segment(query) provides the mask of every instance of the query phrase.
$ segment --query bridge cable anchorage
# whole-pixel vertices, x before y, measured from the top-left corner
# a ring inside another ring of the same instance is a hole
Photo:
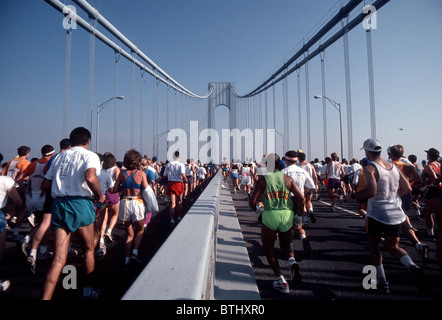
[[[115,51],[119,52],[123,57],[131,62],[135,63],[138,67],[143,69],[152,76],[157,78],[166,85],[170,85],[173,89],[191,97],[203,99],[207,98],[211,93],[201,96],[191,92],[171,77],[155,64],[143,53],[135,46],[129,47],[131,51],[135,52],[139,57],[157,70],[163,77],[156,74],[144,64],[133,57],[114,42],[78,15],[75,15],[76,23],[86,31],[90,33],[94,33],[97,39],[98,39]],[[70,12],[70,9],[65,4],[58,0],[43,0],[46,2],[58,11],[64,15],[67,15],[63,12]],[[97,15],[97,20],[101,25],[104,18],[98,11],[91,7],[93,9],[92,13],[87,14]],[[117,29],[110,24],[108,25],[112,26],[119,33]],[[86,1],[82,1],[85,3],[90,6]],[[130,42],[127,42],[126,45]],[[124,36],[120,33],[124,38]]]
[[[294,66],[289,69],[284,75],[279,75],[286,69],[304,55],[304,53],[310,50],[313,45],[319,41],[343,19],[349,15],[351,11],[355,9],[363,0],[351,0],[343,7],[339,11],[330,21],[308,41],[296,53],[265,81],[255,89],[246,94],[238,97],[243,98],[251,97],[258,94],[266,90],[282,80],[301,67],[309,60],[311,60],[343,36],[347,32],[351,30],[361,23],[367,17],[367,13],[361,13],[358,15],[343,28],[338,31],[326,41],[308,55],[308,57],[305,57]],[[377,9],[378,11],[391,0],[377,0],[371,5]]]

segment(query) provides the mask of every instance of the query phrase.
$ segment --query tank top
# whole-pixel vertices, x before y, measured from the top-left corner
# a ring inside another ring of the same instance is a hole
[[[138,184],[134,182],[133,178],[138,170],[134,170],[136,171],[131,175],[133,176],[129,176],[128,171],[126,171],[126,175],[127,179],[122,185],[122,188],[125,189],[141,189],[141,184]]]
[[[327,173],[327,177],[330,179],[341,179],[341,175],[340,173],[341,171],[338,162],[333,161],[331,166],[328,169]]]
[[[264,205],[264,211],[288,211],[292,210],[293,206],[290,196],[290,192],[287,188],[284,181],[284,174],[281,172],[273,172],[275,173],[265,175],[264,177],[266,181],[266,187],[262,197],[262,201]]]
[[[7,171],[6,175],[9,177],[10,177],[15,180],[16,177],[18,172],[21,170],[17,168],[17,166],[18,162],[23,159],[16,160],[14,159],[10,161]]]
[[[101,169],[109,173],[114,181],[115,181],[117,177],[116,178],[115,170],[117,167],[118,166],[113,166],[113,167],[105,169]]]
[[[367,215],[372,218],[384,224],[393,225],[399,224],[405,221],[405,215],[401,207],[402,202],[397,192],[398,191],[400,176],[399,169],[394,165],[388,170],[383,167],[376,162],[372,161],[370,163],[374,165],[378,171],[379,177],[377,184],[377,190],[376,195],[368,200],[367,209]]]
[[[42,163],[41,164],[38,160],[37,162],[34,171],[30,176],[30,188],[33,190],[40,190],[40,187],[44,179],[45,173],[44,174],[44,169],[47,163],[48,162]]]
[[[439,178],[441,175],[441,171],[440,167],[436,166],[437,165],[433,163],[435,162],[430,162],[429,165],[433,170],[435,173],[437,178]],[[437,186],[437,184],[429,185],[428,188],[431,188],[442,189],[442,184],[439,183]],[[426,173],[425,176],[427,176]]]

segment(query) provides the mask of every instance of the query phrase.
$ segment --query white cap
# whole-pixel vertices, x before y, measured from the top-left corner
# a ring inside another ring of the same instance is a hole
[[[363,149],[367,151],[374,152],[378,152],[382,151],[382,147],[380,143],[377,139],[368,139],[366,140],[365,140],[362,149],[361,147],[361,151]]]

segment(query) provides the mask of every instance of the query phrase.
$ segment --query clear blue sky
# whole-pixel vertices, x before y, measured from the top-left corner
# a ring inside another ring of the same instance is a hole
[[[167,0],[155,1],[89,0],[91,4],[166,72],[194,93],[205,95],[209,82],[235,82],[237,94],[245,94],[264,80],[298,49],[303,40],[307,40],[345,1],[327,0]],[[385,147],[399,143],[404,145],[406,155],[415,153],[420,161],[425,159],[425,149],[432,147],[442,150],[440,130],[442,110],[442,4],[440,0],[392,0],[377,13],[377,29],[372,31],[376,107],[377,137]],[[1,0],[0,5],[0,105],[2,123],[0,137],[0,151],[7,161],[15,155],[18,146],[27,145],[32,148],[31,157],[39,157],[41,145],[52,144],[58,151],[58,143],[63,137],[63,122],[65,31],[62,26],[63,15],[42,0]],[[361,158],[364,154],[359,150],[364,140],[370,136],[368,82],[365,31],[361,25],[349,33],[353,123],[354,156]],[[69,131],[76,126],[87,126],[88,69],[89,65],[89,34],[79,27],[72,34],[71,79],[68,123]],[[344,157],[347,153],[347,129],[343,45],[341,39],[325,52],[326,90],[328,96],[343,105]],[[115,64],[113,51],[97,40],[95,50],[93,137],[94,148],[96,106],[114,95]],[[312,152],[311,158],[323,158],[322,102],[312,97],[321,93],[321,79],[320,60],[318,56],[309,63]],[[140,146],[140,73],[137,69],[134,104],[136,113],[134,128],[134,147],[145,153],[152,154],[152,79],[147,76],[143,89],[144,146]],[[119,82],[119,93],[127,98],[119,103],[118,114],[119,144],[116,156],[121,159],[125,151],[129,149],[131,96],[131,63],[121,58]],[[298,136],[296,72],[289,77],[290,139],[290,148],[298,148]],[[113,151],[113,102],[100,115],[100,152]],[[328,104],[328,150],[340,152],[338,112]],[[206,119],[206,102],[192,103],[191,111],[180,111],[177,118],[178,127],[193,116],[200,120]],[[158,133],[165,131],[166,89],[159,85],[160,120]],[[301,68],[303,117],[306,115],[304,69]],[[282,91],[280,83],[276,88],[278,113],[282,108]],[[228,109],[218,108],[217,117],[225,119]],[[302,148],[306,150],[306,126],[304,118]],[[282,132],[282,117],[278,117],[277,130]],[[175,95],[170,93],[170,107],[174,107]],[[175,120],[173,114],[168,122],[173,129]],[[80,16],[88,19],[81,9],[77,8]],[[177,99],[181,109],[181,98]]]

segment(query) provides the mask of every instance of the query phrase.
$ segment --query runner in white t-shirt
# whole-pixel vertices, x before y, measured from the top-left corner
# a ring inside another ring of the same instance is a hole
[[[71,142],[72,148],[58,155],[54,160],[46,174],[42,189],[50,190],[54,199],[53,205],[51,229],[53,230],[54,244],[54,258],[51,266],[48,271],[43,288],[43,300],[51,299],[62,270],[66,262],[69,244],[72,233],[76,231],[82,240],[84,261],[84,268],[85,274],[84,278],[83,296],[91,298],[98,298],[99,293],[91,287],[91,278],[95,267],[94,250],[94,233],[95,209],[93,198],[94,196],[101,204],[105,202],[105,195],[101,193],[100,186],[97,176],[101,169],[100,160],[97,154],[88,150],[91,138],[90,130],[79,126],[72,131],[69,138]]]
[[[177,150],[174,154],[174,158],[175,160],[167,164],[166,168],[163,175],[166,180],[168,181],[167,186],[167,194],[169,197],[171,202],[169,208],[169,215],[171,227],[175,225],[175,214],[179,215],[178,216],[178,221],[182,220],[182,206],[184,187],[184,183],[188,181],[185,172],[185,168],[184,164],[180,162],[179,153]]]
[[[303,195],[307,193],[307,194],[312,192],[310,191],[315,189],[315,184],[313,180],[309,174],[303,169],[296,164],[298,160],[298,154],[295,150],[291,150],[285,153],[285,159],[287,167],[280,171],[292,178],[300,190]],[[311,248],[309,240],[303,227],[303,222],[302,218],[295,219],[302,215],[295,215],[293,230],[295,233],[301,240],[303,244],[304,251],[307,257],[311,254]],[[306,215],[305,205],[302,216]],[[292,198],[292,203],[294,200]]]

